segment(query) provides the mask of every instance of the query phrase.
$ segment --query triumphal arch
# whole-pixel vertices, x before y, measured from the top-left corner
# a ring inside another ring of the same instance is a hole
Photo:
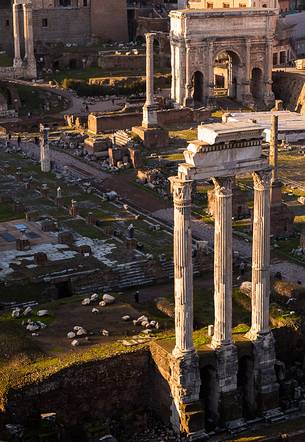
[[[269,324],[270,271],[270,197],[271,167],[262,153],[263,128],[252,122],[228,123],[203,124],[198,127],[198,139],[190,143],[184,154],[185,162],[179,165],[177,176],[170,178],[174,204],[174,245],[175,329],[176,343],[171,355],[169,383],[173,402],[172,411],[172,421],[176,430],[189,434],[189,440],[202,440],[206,437],[204,413],[214,413],[216,426],[243,420],[244,413],[241,404],[252,410],[252,415],[260,415],[276,408],[278,403],[278,385],[275,372],[275,353],[273,336]],[[215,190],[214,267],[214,329],[209,347],[212,353],[209,364],[213,359],[214,383],[207,389],[205,384],[210,383],[209,376],[202,375],[203,357],[198,358],[193,342],[193,281],[191,211],[192,192],[196,182],[212,179]],[[252,317],[250,330],[243,338],[248,344],[252,366],[243,380],[243,394],[238,389],[238,373],[241,367],[240,355],[232,335],[232,185],[236,176],[252,173],[254,188],[252,266]],[[202,387],[206,392],[205,400],[211,410],[200,410]]]
[[[248,106],[253,106],[255,102],[270,108],[274,103],[274,95],[272,91],[272,52],[273,42],[278,13],[277,9],[267,8],[233,8],[231,9],[187,9],[170,12],[171,24],[170,38],[171,44],[172,78],[171,98],[180,106],[205,105],[213,103],[216,95],[221,92]]]

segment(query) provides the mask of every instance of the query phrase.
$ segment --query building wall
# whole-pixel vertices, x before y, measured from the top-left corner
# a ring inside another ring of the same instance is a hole
[[[0,3],[0,51],[4,50],[11,53],[13,47],[12,32],[12,15],[11,11],[10,0],[2,0]]]
[[[113,1],[105,0],[91,0],[91,29],[92,37],[95,38],[100,39],[105,42],[110,41],[128,41],[127,5],[127,0],[117,0]]]

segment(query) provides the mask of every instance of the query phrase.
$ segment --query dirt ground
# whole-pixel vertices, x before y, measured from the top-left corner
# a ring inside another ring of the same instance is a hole
[[[142,314],[128,304],[120,303],[116,302],[115,304],[103,307],[99,307],[97,302],[87,306],[82,306],[80,300],[76,302],[62,305],[58,307],[55,312],[55,319],[44,329],[39,332],[39,337],[32,337],[47,354],[54,354],[76,350],[71,345],[71,339],[67,338],[67,333],[73,331],[73,327],[77,325],[85,328],[88,333],[88,338],[79,339],[80,345],[76,348],[80,350],[97,344],[110,343],[126,337],[139,334],[143,329],[142,327],[133,325],[132,319],[136,319]],[[131,321],[123,321],[121,317],[126,315],[130,315]],[[100,332],[104,329],[109,331],[109,336],[103,336]],[[98,308],[100,313],[92,313],[92,307]]]

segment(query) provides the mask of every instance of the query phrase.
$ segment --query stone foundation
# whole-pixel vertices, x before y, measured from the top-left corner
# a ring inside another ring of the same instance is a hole
[[[165,130],[161,128],[144,128],[143,126],[139,126],[137,127],[133,127],[132,130],[135,134],[139,136],[143,142],[145,148],[150,149],[154,149],[166,147],[168,144],[168,131]]]

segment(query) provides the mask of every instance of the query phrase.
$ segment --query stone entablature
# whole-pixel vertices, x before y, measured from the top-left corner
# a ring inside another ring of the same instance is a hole
[[[237,8],[235,9],[212,9],[172,11],[170,14],[171,24],[170,38],[171,42],[172,80],[171,97],[180,106],[190,105],[194,104],[195,99],[205,105],[214,102],[214,67],[216,58],[224,51],[230,56],[229,77],[229,96],[248,105],[254,105],[254,96],[264,102],[266,106],[272,106],[274,102],[274,96],[272,90],[272,52],[275,29],[278,16],[277,9],[264,8],[260,9]]]

